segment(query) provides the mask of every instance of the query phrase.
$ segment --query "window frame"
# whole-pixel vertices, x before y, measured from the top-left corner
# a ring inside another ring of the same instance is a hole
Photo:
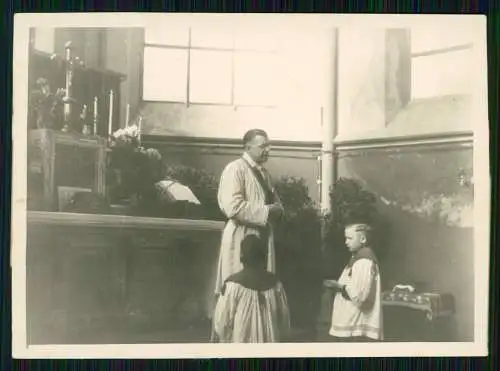
[[[235,85],[236,81],[235,70],[236,70],[235,63],[237,53],[244,52],[259,54],[276,55],[278,52],[277,42],[274,48],[262,50],[250,48],[237,48],[235,35],[232,36],[232,48],[222,47],[216,47],[192,46],[191,41],[192,27],[188,27],[188,43],[186,46],[169,44],[151,43],[146,41],[146,36],[144,35],[143,45],[141,81],[141,98],[143,102],[154,103],[182,104],[187,107],[194,106],[215,106],[239,108],[261,108],[266,109],[278,107],[278,98],[275,103],[271,105],[253,104],[236,104],[235,99]],[[186,100],[182,102],[180,101],[158,100],[152,100],[144,99],[144,73],[146,66],[144,56],[144,52],[147,48],[164,49],[179,49],[187,51],[187,65],[186,86]],[[229,103],[216,103],[191,101],[190,96],[191,60],[191,51],[227,52],[231,52],[231,98]]]
[[[450,46],[427,50],[426,51],[412,52],[410,53],[411,61],[413,62],[415,58],[419,58],[432,57],[439,55],[443,55],[467,50],[472,50],[474,46],[473,43],[461,43],[463,44],[458,44]],[[418,99],[423,99],[421,98],[415,98],[413,95],[413,84],[412,82],[411,87],[412,94],[411,95],[411,100]],[[413,76],[413,63],[410,64],[412,69],[411,73]],[[438,97],[439,96],[425,97],[427,98]]]

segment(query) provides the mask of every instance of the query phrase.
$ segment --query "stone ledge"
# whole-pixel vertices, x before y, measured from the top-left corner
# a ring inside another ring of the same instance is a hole
[[[161,218],[114,215],[89,214],[57,212],[27,211],[27,221],[29,225],[46,225],[69,226],[99,227],[114,228],[127,228],[185,230],[192,231],[221,231],[224,226],[224,222],[220,221]]]

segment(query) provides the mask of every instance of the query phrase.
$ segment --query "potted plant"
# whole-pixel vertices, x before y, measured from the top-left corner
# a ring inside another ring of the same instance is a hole
[[[108,154],[108,191],[109,199],[111,204],[127,204],[136,208],[136,212],[138,209],[144,209],[144,205],[153,200],[155,193],[155,185],[162,177],[164,167],[161,154],[155,148],[144,148],[141,144],[139,138],[139,130],[136,125],[132,125],[125,128],[117,130],[110,138]]]
[[[28,121],[31,128],[42,129],[42,128],[55,129],[59,129],[63,121],[63,98],[65,93],[65,89],[57,89],[55,93],[53,93],[48,80],[44,78],[38,78],[36,82],[36,88],[30,92],[29,98]]]

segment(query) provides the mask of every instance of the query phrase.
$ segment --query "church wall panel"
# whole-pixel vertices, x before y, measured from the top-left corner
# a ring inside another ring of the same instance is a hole
[[[474,246],[473,212],[474,208],[473,152],[470,144],[439,145],[411,148],[394,148],[339,151],[338,170],[339,176],[357,179],[368,190],[375,193],[380,214],[387,229],[383,231],[385,244],[379,250],[384,290],[391,290],[395,284],[411,284],[423,291],[451,293],[455,297],[456,309],[452,331],[449,335],[454,341],[473,341],[474,331],[474,262],[475,250],[484,247]],[[384,176],[380,177],[380,169],[384,169]]]
[[[218,181],[225,166],[242,154],[241,140],[175,137],[144,136],[145,145],[156,148],[162,152],[167,164],[190,166],[210,172]],[[319,142],[293,142],[275,141],[271,150],[271,156],[267,165],[266,165],[275,181],[285,176],[292,176],[300,178],[304,178],[311,198],[315,201],[319,202],[319,191],[317,180],[320,175],[320,169],[317,159],[321,146]]]

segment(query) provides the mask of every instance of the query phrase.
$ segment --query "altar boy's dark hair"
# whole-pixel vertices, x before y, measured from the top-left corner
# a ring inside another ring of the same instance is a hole
[[[254,267],[265,263],[266,259],[267,252],[264,245],[263,241],[256,235],[248,235],[241,241],[240,262],[245,266],[252,266]]]

